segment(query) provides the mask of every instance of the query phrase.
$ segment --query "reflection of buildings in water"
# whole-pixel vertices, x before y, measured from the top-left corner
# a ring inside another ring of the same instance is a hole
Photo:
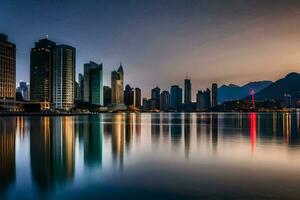
[[[73,178],[74,170],[74,159],[75,151],[74,147],[75,142],[74,121],[73,117],[56,117],[51,119],[51,123],[53,132],[52,131],[53,138],[51,148],[52,146],[53,166],[54,174],[56,179],[60,181],[64,181]]]
[[[111,129],[112,139],[112,152],[113,158],[115,162],[119,161],[121,166],[123,165],[124,153],[124,144],[125,140],[124,135],[124,113],[117,113],[112,115],[112,125]]]
[[[74,151],[75,153],[74,144],[75,140],[74,131],[74,126],[73,117],[41,117],[32,119],[30,126],[30,145],[31,163],[31,167],[33,179],[40,189],[45,190],[53,187],[55,183],[59,184],[63,183],[67,180],[72,179],[74,174]]]
[[[19,116],[21,117],[16,117],[17,125],[17,131],[19,135],[19,137],[22,141],[24,139],[25,135],[25,130],[26,124],[25,117],[23,117]]]
[[[256,141],[257,127],[257,123],[256,125],[257,119],[257,114],[255,113],[250,113],[250,136],[251,148],[252,154],[254,154],[256,145]]]
[[[136,139],[139,141],[141,137],[141,113],[135,113],[135,127]]]
[[[169,134],[170,120],[169,120],[170,118],[169,113],[166,113],[162,114],[162,124],[161,122],[162,130],[162,134],[164,139],[168,139],[169,138]]]
[[[160,133],[160,114],[158,113],[152,113],[151,116],[151,140],[155,143],[157,143],[159,139]]]
[[[103,129],[102,124],[102,120],[101,116],[97,115],[88,115],[83,127],[85,128],[83,129],[84,135],[84,163],[89,166],[100,166],[102,163],[102,133]]]
[[[172,113],[170,114],[171,120],[171,140],[172,144],[176,145],[179,144],[180,140],[181,140],[182,130],[182,118],[181,114],[176,113]]]
[[[218,113],[212,113],[211,116],[211,120],[212,136],[212,143],[214,150],[217,146],[218,142]]]
[[[184,116],[184,137],[185,153],[185,157],[188,158],[190,149],[190,145],[191,135],[190,137],[191,131],[191,117],[190,113],[185,113]]]
[[[16,122],[16,118],[14,117],[1,117],[0,122],[0,176],[0,197],[3,195],[10,185],[14,184],[16,178],[15,153],[15,142]]]
[[[126,149],[128,149],[129,151],[131,144],[132,146],[133,140],[134,123],[134,114],[132,113],[125,113],[125,135]]]
[[[291,131],[291,114],[289,113],[284,113],[283,116],[283,122],[282,120],[283,126],[283,133],[285,140],[286,143],[290,143],[289,142]]]

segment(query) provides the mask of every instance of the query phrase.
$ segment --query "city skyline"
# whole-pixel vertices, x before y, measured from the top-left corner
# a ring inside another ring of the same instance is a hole
[[[142,89],[142,96],[150,96],[150,90],[158,84],[163,90],[174,84],[179,84],[183,87],[183,80],[186,75],[193,81],[192,97],[194,101],[197,90],[207,88],[213,81],[220,85],[232,83],[240,85],[250,81],[265,80],[275,80],[290,71],[298,71],[300,63],[299,58],[299,3],[292,1],[255,1],[251,2],[239,1],[220,2],[216,1],[175,1],[162,3],[157,1],[142,3],[134,1],[107,3],[109,2],[94,2],[82,3],[78,1],[72,2],[46,2],[39,4],[29,1],[25,3],[8,1],[1,6],[0,23],[4,24],[2,32],[9,35],[10,40],[17,45],[17,83],[20,79],[29,83],[29,60],[30,50],[34,43],[48,35],[49,39],[59,43],[63,43],[73,46],[77,49],[76,72],[83,73],[83,64],[92,60],[99,63],[103,63],[104,77],[104,85],[109,85],[110,73],[120,61],[126,66],[127,77],[124,84],[137,85]],[[64,11],[56,16],[50,15],[55,10]],[[138,28],[142,24],[146,24],[139,31]],[[143,74],[150,74],[145,79]],[[101,11],[93,12],[100,7]],[[34,12],[40,10],[45,10],[45,12]],[[193,73],[196,69],[198,73]]]

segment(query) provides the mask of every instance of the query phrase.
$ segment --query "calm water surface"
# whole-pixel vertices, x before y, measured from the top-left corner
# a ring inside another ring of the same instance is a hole
[[[87,197],[91,199],[300,199],[300,113],[259,113],[212,113],[140,114],[105,114],[89,116],[37,117],[0,117],[0,199],[83,199]]]

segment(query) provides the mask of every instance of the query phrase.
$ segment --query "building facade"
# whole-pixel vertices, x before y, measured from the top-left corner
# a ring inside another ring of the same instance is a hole
[[[103,89],[103,95],[104,93],[103,98],[104,106],[107,106],[111,104],[112,102],[111,103],[111,98],[112,94],[111,89],[109,86],[104,86]]]
[[[84,100],[84,78],[83,74],[79,73],[78,77],[79,91],[79,95],[80,99],[79,100],[83,102]]]
[[[173,85],[172,87],[171,85],[170,94],[170,109],[175,110],[173,111],[177,111],[181,109],[180,108],[182,104],[182,88],[181,88],[177,85]]]
[[[141,106],[141,89],[139,88],[135,88],[135,103],[134,104],[136,108],[140,108]]]
[[[123,93],[124,87],[124,74],[122,65],[120,65],[117,71],[113,71],[111,74],[111,80],[112,98],[112,104],[124,104],[124,91]]]
[[[75,74],[75,70],[76,52],[75,48],[67,45],[59,45],[54,49],[53,60],[53,102],[54,108],[64,110],[70,110],[74,105],[74,90]]]
[[[90,89],[91,83],[90,79],[91,75],[92,75],[91,70],[96,69],[98,69],[99,74],[98,79],[100,85],[99,86],[97,93],[98,93],[102,96],[101,98],[102,100],[96,105],[103,105],[103,64],[98,64],[94,62],[90,61],[90,63],[88,63],[84,64],[84,102],[88,102],[92,103],[91,100],[91,87]],[[96,78],[95,76],[92,77]],[[94,89],[96,89],[95,87]]]
[[[212,99],[211,97],[212,101],[212,107],[216,107],[218,104],[218,87],[217,83],[213,83],[212,85],[212,89],[211,94],[212,92]]]
[[[29,101],[30,99],[29,86],[26,82],[22,81],[20,81],[19,84],[18,88],[17,86],[16,92],[19,92],[21,94],[24,101]]]
[[[153,99],[155,103],[154,107],[158,110],[160,107],[160,88],[156,86],[156,87],[151,90],[151,99]]]
[[[96,105],[103,106],[103,73],[102,64],[101,67],[93,68],[88,71],[90,71],[89,76],[89,102],[92,104]]]
[[[185,79],[184,82],[184,103],[186,104],[191,103],[191,80],[189,79]]]
[[[202,111],[207,110],[211,108],[211,104],[210,91],[208,88],[206,91],[198,91],[197,96],[197,109],[198,111]]]
[[[16,45],[8,41],[8,37],[4,34],[0,34],[0,105],[1,107],[12,108],[13,110],[16,92]]]
[[[134,92],[133,88],[129,87],[131,86],[127,84],[125,88],[124,95],[124,104],[127,106],[133,106],[134,104]]]
[[[53,83],[53,79],[52,75],[53,71],[53,53],[56,43],[53,42],[47,39],[42,39],[35,43],[35,47],[31,49],[30,58],[30,100],[38,102],[45,101],[49,102],[52,101],[53,91],[52,87]]]
[[[160,95],[160,110],[163,111],[169,111],[170,105],[170,93],[167,91],[163,91]]]

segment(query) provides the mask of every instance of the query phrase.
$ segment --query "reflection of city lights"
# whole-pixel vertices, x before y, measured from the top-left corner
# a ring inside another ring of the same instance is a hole
[[[256,127],[256,113],[251,113],[250,116],[250,137],[251,145],[252,153],[256,152],[255,151],[256,141],[256,136],[257,132]]]
[[[284,124],[283,129],[284,127],[284,133],[286,141],[287,144],[289,141],[290,132],[291,126],[291,118],[290,113],[285,113],[284,115],[285,117],[283,118],[285,118],[283,122]]]

